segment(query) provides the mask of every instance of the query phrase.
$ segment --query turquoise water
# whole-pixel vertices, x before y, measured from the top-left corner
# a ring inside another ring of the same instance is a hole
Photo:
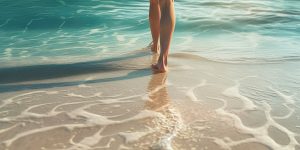
[[[169,59],[170,73],[152,74],[150,67],[150,56],[140,50],[150,51],[148,46],[151,41],[148,22],[149,0],[0,0],[0,149],[118,149],[206,149],[210,150],[227,149],[248,149],[300,150],[300,0],[222,0],[175,0],[177,21],[171,53],[189,53],[173,55]],[[229,61],[234,64],[213,62]],[[213,61],[207,61],[202,56]],[[137,57],[141,54],[145,57]]]
[[[148,22],[148,10],[149,2],[145,0],[87,0],[83,1],[67,0],[26,0],[20,1],[0,0],[0,67],[15,66],[34,64],[39,64],[72,62],[99,59],[121,55],[127,52],[141,49],[147,46],[151,41]],[[204,1],[192,0],[175,0],[177,21],[171,52],[186,52],[219,61],[257,62],[264,61],[291,61],[300,60],[300,1],[296,0],[246,0],[234,1],[208,0]]]

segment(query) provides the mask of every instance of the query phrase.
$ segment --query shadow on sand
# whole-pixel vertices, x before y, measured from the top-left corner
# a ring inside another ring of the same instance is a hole
[[[82,84],[89,84],[107,82],[130,79],[135,78],[152,75],[152,71],[148,67],[140,68],[134,68],[134,69],[122,66],[122,61],[126,60],[130,60],[145,56],[150,55],[149,51],[145,50],[146,48],[141,50],[135,51],[128,54],[118,57],[106,59],[101,60],[97,61],[81,62],[69,64],[59,64],[39,65],[19,67],[6,68],[0,69],[0,93],[20,91],[24,90],[41,89],[59,87],[74,86]],[[115,77],[99,79],[84,81],[56,82],[52,83],[27,83],[33,81],[43,80],[74,76],[92,73],[96,73],[117,71],[121,71],[124,70],[133,70],[126,75]],[[18,83],[20,82],[28,82],[26,83]]]

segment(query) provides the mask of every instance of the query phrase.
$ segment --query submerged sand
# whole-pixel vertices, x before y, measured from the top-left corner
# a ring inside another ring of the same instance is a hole
[[[0,88],[0,149],[17,150],[63,150],[85,150],[118,149],[125,150],[133,149],[140,150],[145,149],[208,150],[266,150],[270,149],[279,150],[300,150],[300,70],[298,61],[288,61],[249,63],[229,63],[212,61],[190,54],[178,53],[170,55],[170,71],[167,73],[153,74],[149,68],[150,64],[157,58],[144,50],[140,50],[119,58],[72,64],[22,67],[3,70]]]

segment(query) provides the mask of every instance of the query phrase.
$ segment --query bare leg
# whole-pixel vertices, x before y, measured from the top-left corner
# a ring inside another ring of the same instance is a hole
[[[172,36],[175,26],[175,15],[174,4],[174,0],[159,0],[161,13],[160,28],[160,43],[161,51],[160,56],[157,63],[158,64],[152,65],[153,70],[157,72],[166,72],[167,70],[167,59],[170,47]]]
[[[155,53],[158,53],[159,47],[158,40],[159,42],[160,26],[160,13],[159,0],[150,0],[149,18],[150,26],[152,37],[152,42],[151,51]]]

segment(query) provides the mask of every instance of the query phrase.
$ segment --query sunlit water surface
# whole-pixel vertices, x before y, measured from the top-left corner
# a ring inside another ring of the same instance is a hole
[[[1,67],[8,66],[16,66],[37,63],[73,62],[77,61],[99,59],[116,56],[126,52],[144,48],[151,42],[148,21],[148,0],[88,0],[84,1],[64,0],[48,0],[44,1],[30,0],[15,2],[8,0],[0,0],[0,53]],[[300,2],[296,0],[260,0],[226,1],[216,0],[210,1],[179,0],[175,1],[177,21],[171,52],[186,52],[196,54],[213,60],[226,61],[246,61],[250,62],[265,61],[279,61],[298,60],[300,56]]]
[[[125,149],[195,149],[200,150],[211,149],[216,150],[223,149],[242,150],[246,149],[267,150],[300,150],[300,144],[300,4],[299,0],[222,0],[175,0],[177,22],[170,55],[170,74],[154,74],[150,73],[149,49],[148,45],[151,41],[148,22],[148,10],[149,2],[145,0],[63,0],[0,0],[0,149],[32,149]]]

